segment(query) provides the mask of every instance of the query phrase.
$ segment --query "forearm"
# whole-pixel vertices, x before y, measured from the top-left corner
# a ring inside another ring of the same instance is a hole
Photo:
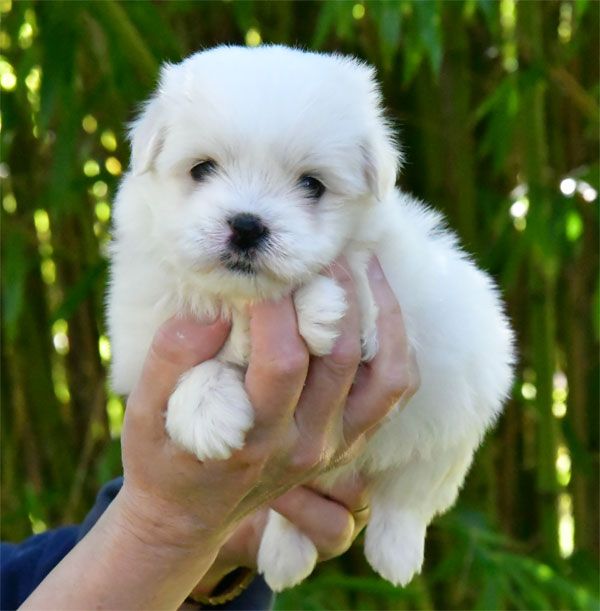
[[[212,564],[220,546],[219,537],[209,536],[205,538],[205,544],[191,545],[189,541],[183,541],[179,544],[163,544],[159,535],[154,541],[152,531],[140,536],[141,531],[131,526],[118,496],[93,528],[54,569],[23,604],[23,609],[81,609],[85,608],[106,609],[177,609]]]

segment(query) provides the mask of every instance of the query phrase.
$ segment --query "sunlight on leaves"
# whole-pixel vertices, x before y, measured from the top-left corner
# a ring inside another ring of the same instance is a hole
[[[0,57],[0,88],[6,91],[10,91],[14,90],[17,84],[17,77],[14,70],[13,66],[5,59]]]
[[[122,166],[119,160],[115,157],[110,156],[105,161],[105,165],[106,169],[111,175],[116,176],[120,175],[122,171]]]
[[[84,174],[88,177],[92,177],[97,176],[100,172],[100,166],[96,160],[91,159],[84,162],[83,170]]]
[[[558,33],[561,43],[566,44],[570,42],[572,36],[573,24],[573,7],[571,2],[562,2],[560,6],[560,16],[558,28]]]
[[[558,529],[559,545],[560,554],[563,558],[567,558],[573,554],[574,550],[574,541],[575,525],[573,513],[573,504],[571,495],[567,493],[563,493],[559,495],[558,503],[559,525]]]
[[[124,415],[124,406],[120,398],[115,395],[111,395],[107,401],[106,410],[108,416],[110,436],[114,439],[119,438],[121,433]]]
[[[260,32],[255,28],[250,28],[247,32],[245,37],[245,41],[246,45],[250,47],[254,47],[259,46],[262,42],[262,38]]]
[[[95,132],[98,126],[96,118],[88,113],[82,120],[82,127],[86,133],[91,134]]]
[[[102,181],[96,181],[93,185],[91,190],[93,195],[97,198],[102,198],[106,196],[108,192],[108,186],[106,182]]]
[[[4,196],[2,201],[3,209],[9,214],[14,214],[17,209],[17,202],[15,197],[12,193],[8,193],[8,194]]]
[[[33,534],[41,534],[47,530],[47,526],[45,522],[40,518],[36,517],[30,512],[28,515],[30,521]]]
[[[502,48],[503,67],[508,72],[513,72],[517,70],[518,66],[516,37],[515,33],[516,23],[516,4],[515,0],[500,0],[500,19],[504,41]]]
[[[68,335],[68,323],[64,319],[56,320],[52,326],[53,344],[57,353],[64,356],[64,355],[68,354],[70,346]]]
[[[576,210],[572,210],[567,213],[566,220],[565,230],[566,234],[568,240],[572,242],[577,241],[581,236],[583,232],[583,221],[580,214]]]
[[[109,221],[111,212],[110,207],[105,201],[99,201],[95,206],[95,214],[99,221],[105,223]]]
[[[39,209],[34,212],[34,223],[38,236],[44,236],[49,233],[50,229],[50,223],[48,214],[46,210],[42,209]]]
[[[557,482],[562,486],[566,486],[569,484],[571,477],[571,460],[568,449],[565,445],[560,445],[557,451],[557,455],[555,464],[556,468]]]
[[[101,335],[98,341],[98,351],[101,359],[104,364],[109,363],[111,358],[111,347],[110,342],[107,336]]]
[[[573,178],[567,177],[561,181],[560,186],[560,192],[567,197],[573,196],[576,190],[577,183]]]
[[[117,141],[114,132],[111,130],[106,130],[102,132],[100,139],[102,146],[107,150],[111,152],[115,151],[117,147]]]
[[[354,19],[358,20],[362,19],[365,15],[365,7],[363,4],[357,3],[352,8],[352,15]]]

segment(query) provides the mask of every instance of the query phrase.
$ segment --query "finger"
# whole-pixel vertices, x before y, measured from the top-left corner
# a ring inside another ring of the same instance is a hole
[[[396,404],[404,405],[417,390],[420,382],[416,358],[409,344],[401,309],[377,259],[373,258],[369,267],[369,279],[374,298],[378,306],[379,312],[377,324],[378,328],[379,349],[374,359],[368,363],[363,363],[349,397],[345,413],[345,434],[347,439],[352,440],[377,426]]]
[[[140,378],[129,398],[127,410],[129,418],[140,416],[141,421],[155,427],[160,426],[156,430],[164,431],[163,415],[169,398],[182,375],[192,367],[214,357],[222,347],[229,333],[229,323],[220,319],[216,321],[200,321],[195,319],[173,317],[161,326],[156,333],[146,357]]]
[[[323,444],[325,439],[329,436],[341,437],[342,414],[348,393],[352,385],[360,359],[361,352],[359,312],[354,282],[344,261],[333,264],[331,271],[333,278],[344,289],[348,306],[346,313],[340,325],[339,336],[330,355],[313,359],[308,374],[305,387],[295,414],[296,421],[301,435],[314,445]]]
[[[355,530],[355,522],[351,512],[343,505],[315,491],[305,487],[298,487],[284,494],[272,503],[272,508],[285,517],[313,542],[319,553],[319,557],[323,560],[339,555],[346,551],[352,543]]]
[[[304,384],[308,367],[308,351],[298,331],[296,315],[291,297],[287,297],[277,302],[268,301],[252,306],[250,320],[251,353],[245,380],[247,392],[256,413],[256,424],[264,426],[281,422],[287,417],[291,418]]]
[[[356,473],[352,473],[337,480],[333,486],[325,487],[319,481],[307,483],[306,487],[344,506],[353,515],[355,526],[353,537],[354,539],[368,522],[370,515],[370,507],[371,487],[370,483],[363,475]]]
[[[367,479],[361,474],[352,472],[350,474],[340,478],[331,486],[326,486],[317,480],[305,484],[306,487],[343,505],[353,514],[359,512],[369,505],[371,493],[371,487]]]

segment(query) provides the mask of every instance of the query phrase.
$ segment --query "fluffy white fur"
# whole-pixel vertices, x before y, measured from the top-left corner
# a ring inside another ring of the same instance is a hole
[[[196,54],[180,64],[163,67],[158,89],[132,127],[132,163],[116,199],[109,310],[109,321],[113,350],[113,384],[116,391],[127,394],[134,386],[154,332],[171,315],[186,312],[200,316],[222,313],[232,318],[233,330],[226,345],[216,359],[198,366],[183,376],[169,403],[166,422],[170,437],[202,459],[222,459],[241,446],[254,417],[241,380],[249,352],[246,303],[294,291],[300,330],[312,353],[322,355],[331,349],[346,306],[341,288],[318,274],[343,252],[348,257],[360,294],[365,359],[377,353],[376,311],[364,270],[370,252],[376,252],[401,305],[410,343],[416,351],[421,377],[421,387],[403,411],[394,411],[350,470],[368,472],[376,481],[365,545],[366,556],[375,570],[394,584],[405,584],[422,568],[425,530],[434,516],[452,506],[484,431],[495,422],[511,384],[512,334],[493,283],[459,248],[453,234],[444,229],[439,215],[394,187],[400,156],[382,113],[380,96],[372,69],[354,59],[273,46],[254,49],[223,47]],[[271,514],[259,554],[259,567],[275,591],[295,584],[312,572],[317,555],[313,544],[281,516]],[[258,215],[270,230],[269,240],[256,256],[254,275],[230,271],[221,262],[231,231],[225,219],[242,212]],[[304,173],[318,178],[327,189],[318,202],[310,199],[297,182]],[[201,184],[193,181],[188,172],[197,162],[210,158],[218,164],[217,171]],[[326,478],[329,483],[339,476],[339,470]]]

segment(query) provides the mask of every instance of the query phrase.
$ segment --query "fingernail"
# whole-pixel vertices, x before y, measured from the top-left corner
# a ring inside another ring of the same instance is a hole
[[[342,255],[335,260],[330,266],[327,271],[328,275],[333,278],[344,279],[352,279],[352,275],[350,271],[350,267],[348,261],[346,257]]]
[[[179,341],[189,341],[194,342],[198,336],[204,333],[207,327],[213,326],[217,324],[223,324],[227,323],[216,315],[211,316],[209,315],[201,318],[197,318],[189,316],[180,317],[176,316],[167,321],[163,326],[164,331],[174,335]]]
[[[376,280],[383,280],[385,277],[383,270],[379,261],[376,255],[372,255],[368,265],[368,273],[370,277]]]
[[[254,314],[258,312],[267,312],[270,310],[282,307],[290,298],[290,295],[285,295],[277,299],[270,299],[258,302],[255,302],[247,306],[247,312],[250,317]]]

